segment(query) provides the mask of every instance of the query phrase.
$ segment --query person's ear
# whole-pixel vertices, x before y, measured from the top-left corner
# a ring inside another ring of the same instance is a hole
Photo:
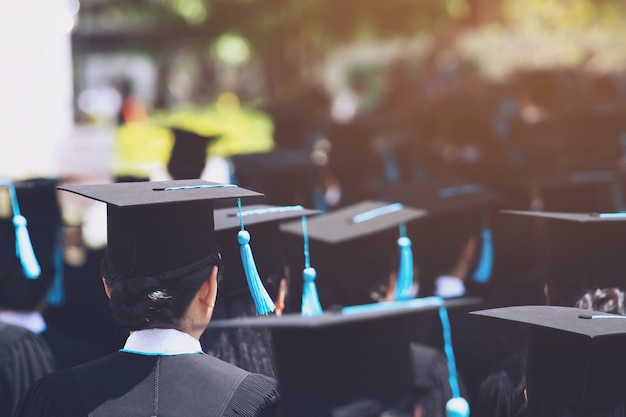
[[[108,298],[110,299],[111,297],[112,288],[108,285],[104,277],[102,277],[102,280],[105,292]]]
[[[218,266],[213,266],[210,274],[202,285],[199,291],[198,296],[201,301],[210,308],[214,308],[217,295],[218,282],[217,278],[218,274]]]

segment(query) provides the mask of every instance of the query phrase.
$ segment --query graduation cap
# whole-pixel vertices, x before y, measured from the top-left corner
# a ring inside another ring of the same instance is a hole
[[[410,347],[416,324],[416,317],[431,313],[436,320],[441,309],[445,311],[446,316],[441,318],[443,324],[447,321],[447,309],[477,303],[476,299],[443,300],[437,297],[424,299],[413,299],[347,307],[334,311],[325,311],[320,315],[304,317],[297,313],[286,314],[270,317],[252,317],[229,320],[213,320],[207,328],[267,328],[271,330],[278,379],[281,386],[281,402],[286,416],[331,416],[337,409],[367,400],[374,400],[386,407],[397,403],[411,390],[413,382],[410,365]],[[456,372],[450,340],[446,337],[446,345],[449,349],[451,383],[456,385],[452,390],[457,393]],[[450,412],[459,411],[450,416],[467,415],[455,400],[450,405]]]
[[[287,278],[280,236],[279,223],[286,220],[316,214],[317,211],[298,206],[247,205],[240,208],[223,208],[214,210],[216,237],[216,241],[223,258],[222,278],[219,283],[219,289],[213,314],[213,320],[252,316],[258,313],[257,307],[250,297],[248,278],[241,256],[241,246],[236,236],[242,222],[250,235],[250,250],[254,255],[254,265],[259,276],[259,280],[275,301],[283,278]],[[205,352],[252,372],[275,376],[275,366],[272,359],[271,336],[268,329],[216,329],[208,328],[201,337],[201,343]],[[302,280],[302,266],[293,278]]]
[[[626,288],[626,260],[623,255],[626,251],[626,213],[568,213],[503,210],[502,213],[526,217],[537,227],[542,245],[540,264],[544,268],[545,280],[550,286],[550,300],[551,304],[572,305],[585,291],[605,287]]]
[[[3,276],[0,293],[5,295],[0,302],[3,307],[21,310],[31,310],[41,303],[43,296],[54,286],[50,294],[52,304],[60,304],[63,300],[63,261],[61,253],[60,244],[62,226],[61,211],[56,194],[57,179],[38,178],[20,181],[0,180],[0,187],[6,187],[8,198],[7,218],[0,218],[0,262]]]
[[[610,170],[581,170],[539,175],[535,175],[524,179],[523,182],[537,188],[540,192],[543,204],[543,209],[547,211],[580,212],[611,211],[626,211],[626,203],[623,191],[618,180],[618,174]]]
[[[206,164],[207,152],[207,146],[210,142],[219,138],[219,135],[206,136],[187,130],[174,127],[170,128],[174,135],[174,143],[170,155],[167,166],[168,171],[174,180],[200,178]]]
[[[124,276],[147,276],[169,272],[195,263],[217,252],[214,227],[214,203],[220,200],[258,196],[261,194],[229,184],[222,184],[193,179],[153,182],[138,182],[86,185],[66,185],[58,188],[107,204],[107,252],[112,272]],[[204,267],[197,272],[209,273]]]
[[[429,293],[429,286],[433,285],[436,278],[450,269],[457,258],[461,249],[470,237],[479,237],[481,242],[478,260],[473,269],[472,277],[473,283],[484,284],[490,281],[494,259],[493,236],[489,219],[489,207],[499,201],[499,197],[482,184],[469,182],[459,178],[446,176],[407,183],[383,186],[375,191],[377,198],[386,201],[397,201],[411,207],[426,210],[429,215],[411,225],[408,232],[413,241],[420,271],[420,294]]]
[[[539,397],[546,398],[559,405],[582,411],[581,416],[604,409],[610,409],[610,405],[623,403],[626,393],[626,352],[624,348],[626,341],[626,317],[612,314],[595,312],[571,307],[551,306],[516,306],[470,312],[470,314],[529,325],[526,373],[529,407],[533,408]]]
[[[375,300],[371,294],[388,283],[390,272],[395,271],[401,264],[397,288],[399,293],[397,298],[407,298],[408,287],[413,283],[412,277],[413,269],[412,265],[411,242],[404,233],[404,225],[426,214],[424,210],[413,209],[397,203],[391,204],[370,200],[366,200],[356,204],[311,218],[308,222],[309,249],[317,270],[317,284],[321,305],[325,308],[335,305],[351,305],[366,304]],[[300,244],[290,242],[299,242],[303,235],[303,229],[300,222],[291,222],[280,225],[285,238],[289,265],[302,265],[304,262]],[[292,281],[292,288],[288,294],[287,311],[299,311],[299,302],[294,299],[302,290]],[[396,262],[400,245],[400,259],[405,262]]]
[[[250,234],[250,247],[253,252],[257,271],[263,282],[276,295],[281,278],[284,278],[285,269],[279,224],[285,221],[318,214],[317,210],[307,209],[301,206],[275,206],[262,204],[242,206],[240,210],[236,208],[226,208],[216,209],[214,213],[216,236],[217,243],[224,258],[224,269],[219,294],[234,297],[248,292],[248,286],[243,264],[240,255],[240,245],[237,239],[236,230],[241,228],[242,224]]]
[[[276,205],[289,205],[297,202],[309,206],[313,206],[313,191],[319,183],[319,166],[313,162],[310,152],[290,149],[275,149],[268,152],[231,155],[230,160],[233,167],[233,181],[241,186],[251,188],[264,193],[265,197],[262,203]]]

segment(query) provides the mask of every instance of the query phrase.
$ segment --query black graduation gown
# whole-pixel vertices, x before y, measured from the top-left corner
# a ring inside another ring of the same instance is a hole
[[[42,337],[24,328],[0,322],[0,416],[10,416],[18,401],[23,394],[35,381],[53,371],[55,367],[54,357],[49,347]]]
[[[259,374],[253,374],[205,354],[187,354],[168,356],[150,355],[116,352],[100,359],[72,368],[53,373],[34,384],[20,402],[14,416],[63,417],[86,416],[94,417],[107,416],[157,416],[161,417],[176,416],[195,417],[228,416],[273,416],[277,414],[278,392],[276,380]]]
[[[200,339],[204,352],[248,371],[261,374],[275,378],[277,377],[270,329],[262,328],[254,328],[238,327],[213,329],[210,323]],[[212,319],[226,319],[255,316],[255,307],[248,293],[240,296],[222,297],[218,295]]]
[[[41,336],[47,343],[53,353],[58,370],[78,365],[98,358],[104,356],[107,352],[100,348],[67,332],[48,326]]]

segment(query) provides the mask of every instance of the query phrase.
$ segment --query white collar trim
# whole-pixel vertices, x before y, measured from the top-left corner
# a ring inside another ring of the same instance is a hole
[[[47,327],[46,323],[42,316],[39,312],[28,312],[6,311],[0,311],[0,322],[25,328],[34,333],[39,334],[45,331]]]
[[[178,355],[196,353],[202,353],[200,342],[188,334],[174,329],[146,329],[132,332],[128,338],[122,351],[123,352],[147,355]]]

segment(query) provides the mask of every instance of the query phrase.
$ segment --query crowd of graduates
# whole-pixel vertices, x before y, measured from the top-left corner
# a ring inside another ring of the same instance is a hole
[[[468,70],[426,73],[414,78],[400,62],[382,72],[354,71],[344,93],[331,98],[318,88],[297,89],[264,107],[273,122],[273,147],[266,151],[230,155],[227,159],[232,187],[216,186],[205,170],[207,137],[173,126],[174,150],[169,157],[166,182],[115,176],[108,185],[72,184],[76,179],[14,179],[1,182],[7,198],[0,199],[0,415],[38,415],[136,415],[144,411],[167,416],[184,403],[184,415],[230,415],[333,416],[626,416],[626,387],[620,373],[626,365],[624,310],[626,231],[625,199],[626,100],[620,78],[567,70],[521,71],[505,83],[489,83]],[[68,262],[69,251],[82,244],[64,223],[59,194],[68,191],[107,205],[106,215],[89,221],[107,224],[107,245],[95,248],[83,245],[81,262]],[[25,232],[32,242],[37,268],[29,267]]]

